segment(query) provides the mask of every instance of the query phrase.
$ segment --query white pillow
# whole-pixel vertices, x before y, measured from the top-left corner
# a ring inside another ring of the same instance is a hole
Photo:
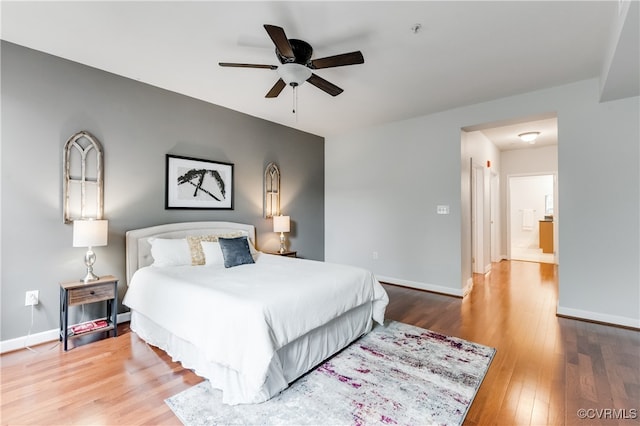
[[[149,241],[151,245],[151,254],[154,260],[153,265],[158,267],[177,266],[191,265],[191,255],[189,246],[186,239],[173,239],[151,238]]]
[[[205,265],[209,266],[214,265],[224,265],[224,259],[222,251],[219,242],[200,241],[200,245],[201,244],[205,259]]]

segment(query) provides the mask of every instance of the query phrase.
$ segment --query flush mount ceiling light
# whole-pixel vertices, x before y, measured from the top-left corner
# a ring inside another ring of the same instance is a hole
[[[518,135],[518,136],[521,140],[530,144],[534,144],[536,139],[540,134],[540,132],[526,132]]]

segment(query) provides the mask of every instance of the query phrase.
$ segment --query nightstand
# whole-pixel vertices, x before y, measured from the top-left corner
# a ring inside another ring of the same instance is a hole
[[[297,257],[297,251],[289,251],[281,252],[278,251],[274,252],[268,252],[268,254],[278,255],[282,256],[291,257]]]
[[[67,346],[68,340],[78,337],[100,332],[109,332],[113,329],[113,337],[117,337],[117,298],[118,294],[117,289],[118,280],[113,275],[106,275],[97,280],[86,283],[80,280],[60,283],[60,341],[64,341],[64,351],[68,350]],[[85,331],[69,334],[71,326],[68,321],[69,307],[104,301],[106,301],[106,325],[92,328],[90,327]]]

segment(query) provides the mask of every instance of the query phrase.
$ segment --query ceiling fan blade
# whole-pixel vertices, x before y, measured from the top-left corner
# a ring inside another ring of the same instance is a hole
[[[286,86],[286,83],[281,79],[280,78],[265,96],[267,98],[274,98],[278,96]]]
[[[311,68],[318,69],[342,66],[358,64],[364,63],[364,59],[362,53],[359,51],[355,51],[353,52],[347,53],[323,58],[317,59],[311,61]]]
[[[312,75],[306,81],[313,85],[331,95],[336,96],[343,92],[343,89],[312,73]]]
[[[288,39],[283,29],[283,28],[277,26],[265,24],[264,27],[267,32],[281,55],[288,58],[295,59],[295,56],[292,49]]]
[[[275,65],[250,64],[238,63],[231,63],[221,62],[220,61],[219,66],[226,67],[231,67],[252,68],[256,68],[265,69],[276,70],[278,67]]]

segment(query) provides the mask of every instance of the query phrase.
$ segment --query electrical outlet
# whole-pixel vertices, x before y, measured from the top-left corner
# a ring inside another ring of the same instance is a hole
[[[27,291],[25,294],[25,306],[29,306],[36,305],[39,303],[39,292],[38,290],[34,290],[32,291]]]
[[[378,253],[377,251],[373,251],[372,254],[372,259],[377,260],[379,256],[378,257]]]

